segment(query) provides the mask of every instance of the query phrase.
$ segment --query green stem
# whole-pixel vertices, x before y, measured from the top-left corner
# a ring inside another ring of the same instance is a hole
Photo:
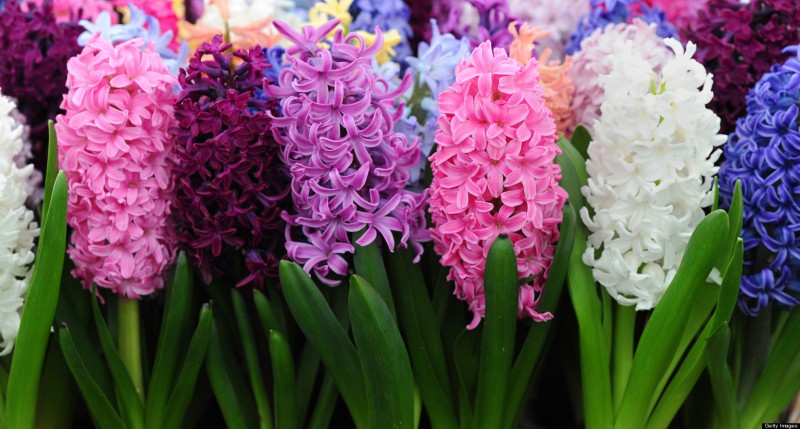
[[[616,316],[614,322],[614,331],[612,343],[613,351],[612,363],[613,367],[613,377],[612,388],[615,413],[619,411],[628,382],[633,359],[633,351],[634,335],[636,316],[636,311],[634,306],[625,306],[616,304]]]
[[[140,333],[139,312],[139,301],[135,299],[126,299],[120,295],[118,303],[118,327],[119,331],[118,338],[120,355],[129,373],[137,392],[144,403],[143,373],[142,369]]]

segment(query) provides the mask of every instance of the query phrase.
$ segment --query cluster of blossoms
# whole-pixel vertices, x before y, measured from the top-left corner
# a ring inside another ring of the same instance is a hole
[[[549,34],[543,36],[537,43],[537,50],[540,55],[546,49],[552,49],[552,58],[559,59],[564,58],[566,46],[581,17],[589,11],[590,3],[585,0],[564,0],[560,1],[546,0],[510,0],[509,5],[511,12],[525,22],[535,27],[547,30]]]
[[[173,0],[116,0],[120,6],[126,5],[130,1],[130,5],[140,9],[158,23],[159,27],[166,34],[170,34],[171,38],[167,42],[167,47],[174,51],[179,49],[180,45],[178,41],[178,26],[179,18],[173,6]],[[150,22],[148,22],[148,28],[150,28]],[[130,20],[134,20],[131,16]]]
[[[51,4],[57,21],[60,22],[75,22],[80,19],[92,19],[104,12],[111,12],[114,6],[113,2],[106,0],[24,0],[24,3],[29,4],[28,8],[32,10],[43,5]]]
[[[17,121],[15,113],[16,107],[11,99],[0,94],[0,171],[0,223],[2,230],[0,245],[0,356],[9,354],[14,346],[20,323],[20,318],[24,297],[28,287],[34,258],[34,241],[39,231],[32,211],[24,207],[27,196],[27,177],[33,172],[33,166],[29,164],[21,168],[12,160],[23,150],[23,125]]]
[[[30,128],[30,139],[33,146],[34,164],[37,171],[44,171],[46,166],[48,133],[47,121],[56,117],[65,89],[68,59],[78,54],[81,49],[76,40],[82,29],[74,23],[57,23],[53,14],[52,4],[47,3],[29,12],[24,10],[15,0],[6,3],[0,11],[0,49],[3,53],[0,57],[0,85],[5,95],[16,99],[19,112],[23,115]]]
[[[605,91],[601,117],[595,124],[594,139],[588,149],[590,159],[586,163],[589,181],[582,190],[594,215],[584,206],[580,215],[590,232],[584,262],[592,268],[594,277],[621,305],[635,305],[637,310],[651,309],[658,303],[677,271],[692,232],[705,215],[702,209],[712,203],[712,176],[718,171],[714,164],[722,151],[714,148],[725,142],[725,137],[718,134],[720,119],[705,106],[711,99],[712,80],[701,64],[692,59],[696,47],[690,42],[685,51],[676,39],[667,39],[666,43],[676,54],[658,73],[631,41],[614,43],[612,71],[600,79]]]
[[[570,75],[573,59],[568,55],[562,63],[557,60],[550,60],[552,52],[549,48],[545,48],[538,59],[538,69],[541,76],[540,83],[544,90],[544,98],[548,108],[552,113],[557,127],[558,135],[566,135],[573,116],[571,107],[575,89]],[[509,49],[510,57],[517,61],[526,66],[532,57],[536,40],[546,36],[547,32],[523,24],[518,31],[512,23],[508,29],[515,38]]]
[[[582,49],[581,42],[597,31],[604,32],[610,24],[630,23],[637,18],[645,22],[656,25],[658,34],[661,38],[678,37],[676,29],[667,21],[664,12],[658,7],[648,7],[643,0],[591,0],[591,10],[581,18],[576,29],[570,38],[570,42],[566,48],[566,53],[573,54]]]
[[[664,40],[657,33],[656,26],[635,19],[632,24],[619,24],[607,27],[604,32],[597,32],[582,41],[580,51],[575,54],[573,66],[570,71],[575,90],[572,106],[573,114],[571,126],[584,125],[593,134],[595,121],[600,118],[601,110],[601,105],[604,101],[604,87],[601,83],[601,77],[610,73],[612,69],[614,47],[619,43],[631,42],[639,57],[645,59],[650,65],[654,73],[660,73],[665,64],[673,57],[672,51],[664,44]]]
[[[442,15],[438,16],[442,31],[447,33],[451,33],[460,38],[466,38],[470,41],[473,48],[478,46],[481,42],[486,40],[490,41],[494,47],[507,49],[514,38],[508,30],[510,24],[518,19],[510,12],[507,0],[439,0],[448,5],[442,9]]]
[[[276,0],[272,1],[250,0],[203,0],[204,5],[202,14],[194,25],[182,20],[179,24],[183,38],[195,44],[208,40],[218,34],[227,34],[230,42],[237,48],[245,48],[258,45],[270,47],[275,45],[281,39],[272,24],[273,20],[278,19],[300,21],[293,16],[294,2],[291,0]]]
[[[349,235],[364,231],[356,244],[368,245],[381,236],[390,250],[411,243],[420,255],[422,248],[419,243],[429,238],[425,226],[424,206],[426,194],[406,190],[410,170],[418,163],[420,155],[416,140],[408,142],[404,135],[394,131],[394,123],[402,113],[402,104],[399,109],[394,102],[410,83],[410,75],[406,75],[398,89],[390,90],[387,82],[372,71],[373,57],[382,48],[382,35],[378,31],[375,42],[368,46],[362,37],[356,33],[345,36],[338,30],[331,41],[326,36],[340,23],[334,19],[318,28],[306,25],[300,34],[279,21],[274,24],[292,44],[286,52],[290,66],[283,69],[277,86],[267,87],[268,95],[280,97],[283,116],[272,118],[273,132],[282,148],[281,158],[290,168],[293,211],[285,213],[287,249],[289,258],[303,265],[308,273],[314,272],[321,281],[333,285],[340,283],[335,275],[346,275],[349,267],[342,255],[355,251]],[[398,243],[393,233],[399,233]]]
[[[566,192],[557,185],[561,175],[560,167],[553,162],[560,150],[556,144],[556,127],[550,111],[546,108],[535,59],[525,66],[507,56],[505,50],[492,47],[490,42],[484,42],[456,69],[456,82],[439,96],[440,115],[436,137],[437,150],[430,158],[433,175],[429,205],[434,227],[431,233],[442,264],[451,268],[447,278],[455,282],[457,298],[467,302],[474,317],[468,328],[476,327],[485,313],[484,276],[486,258],[493,241],[502,234],[507,234],[513,243],[520,279],[534,278],[519,289],[518,316],[545,322],[553,316],[549,313],[540,314],[537,309],[548,274],[559,232]]]
[[[129,4],[130,18],[127,23],[112,25],[112,19],[108,12],[103,12],[98,15],[94,22],[83,20],[79,22],[86,30],[78,38],[78,43],[83,47],[94,34],[99,34],[105,39],[114,44],[137,38],[145,40],[147,44],[153,43],[155,51],[160,55],[164,63],[173,75],[177,77],[179,69],[186,63],[190,47],[185,42],[180,45],[179,53],[171,49],[174,39],[172,29],[162,34],[160,20],[153,16],[147,14],[133,4]]]
[[[67,113],[58,116],[56,126],[59,143],[59,165],[66,172],[69,189],[68,223],[74,230],[68,252],[76,266],[73,275],[83,280],[86,287],[96,284],[128,298],[149,294],[163,287],[165,270],[172,264],[175,255],[174,240],[166,224],[171,208],[168,198],[174,187],[172,170],[168,162],[175,152],[167,131],[174,125],[173,105],[175,100],[172,89],[176,83],[153,48],[142,49],[143,39],[134,39],[114,46],[109,42],[95,35],[79,55],[69,61],[68,91],[61,106]]]
[[[413,37],[412,29],[409,23],[410,11],[407,5],[401,0],[385,0],[378,2],[370,0],[356,0],[353,5],[357,13],[352,13],[355,18],[350,27],[349,31],[358,31],[373,32],[376,27],[389,31],[394,30],[399,34],[400,40],[393,48],[395,56],[402,64],[408,56],[412,55],[409,39]]]
[[[765,73],[775,64],[784,61],[788,56],[782,53],[783,47],[800,44],[800,3],[795,0],[754,0],[745,3],[738,0],[709,0],[688,33],[690,39],[699,44],[697,58],[715,77],[715,96],[711,107],[722,119],[722,132],[731,133],[735,128],[737,119],[745,114],[746,94]]]
[[[747,96],[747,116],[738,119],[735,133],[731,134],[725,148],[725,159],[719,171],[721,203],[729,207],[736,180],[741,180],[744,206],[743,236],[745,251],[745,263],[738,306],[748,315],[756,315],[772,301],[791,307],[798,305],[800,296],[800,208],[797,202],[797,193],[800,188],[800,177],[797,160],[800,155],[800,127],[798,121],[800,98],[800,48],[795,46],[785,51],[795,55],[782,65],[777,65],[760,79]]]
[[[279,214],[289,207],[289,173],[279,159],[279,147],[272,135],[269,112],[276,113],[277,99],[259,96],[259,90],[268,82],[265,71],[271,67],[264,51],[258,47],[230,52],[231,45],[222,43],[222,36],[215,36],[212,42],[201,45],[180,77],[181,90],[175,109],[177,127],[174,131],[178,154],[172,165],[177,181],[173,214],[178,232],[178,238],[195,266],[199,267],[206,282],[226,275],[230,278],[236,275],[235,268],[244,260],[248,272],[238,285],[253,282],[256,287],[261,287],[266,277],[277,277],[278,262],[285,254],[284,230],[285,224]]]
[[[696,20],[700,12],[705,6],[708,0],[645,0],[651,4],[660,7],[664,12],[669,23],[675,26],[681,36],[686,36],[690,28]]]

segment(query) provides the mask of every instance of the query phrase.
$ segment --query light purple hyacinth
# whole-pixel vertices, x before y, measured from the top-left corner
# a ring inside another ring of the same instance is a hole
[[[354,243],[364,246],[381,237],[390,251],[410,243],[420,255],[422,251],[420,243],[430,238],[425,223],[424,206],[427,192],[418,193],[405,189],[411,169],[419,162],[420,154],[417,140],[408,141],[404,135],[393,130],[402,113],[402,105],[395,102],[411,83],[407,74],[396,89],[372,70],[372,59],[382,46],[383,36],[377,30],[375,42],[367,47],[363,38],[355,33],[345,36],[338,30],[332,40],[326,38],[339,22],[334,19],[318,28],[307,26],[299,32],[276,20],[275,27],[293,44],[286,50],[289,66],[282,71],[277,85],[265,88],[269,95],[281,98],[282,116],[273,118],[273,132],[282,149],[281,158],[289,167],[294,210],[282,214],[287,223],[286,238],[289,258],[301,264],[309,274],[313,272],[326,284],[337,285],[350,269],[345,255],[354,252],[351,236],[363,230],[363,235]]]

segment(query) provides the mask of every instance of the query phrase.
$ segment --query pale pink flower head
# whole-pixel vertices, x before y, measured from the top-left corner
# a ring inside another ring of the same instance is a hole
[[[56,128],[59,146],[59,165],[66,173],[69,188],[68,223],[74,230],[68,252],[75,264],[74,277],[82,279],[88,289],[93,283],[129,298],[137,298],[163,288],[165,272],[175,258],[175,239],[166,225],[170,210],[169,196],[173,188],[172,171],[167,161],[176,151],[166,132],[174,125],[173,105],[176,99],[172,89],[176,83],[152,45],[142,49],[143,39],[133,39],[114,46],[96,34],[87,44],[81,53],[68,62],[67,92],[61,105],[66,113],[57,117]]]
[[[76,22],[80,19],[92,20],[97,17],[100,13],[105,11],[110,13],[112,18],[112,23],[116,23],[117,19],[113,11],[113,4],[105,0],[53,0],[53,11],[56,17],[56,22]],[[40,6],[49,0],[28,0],[20,3],[28,3],[29,10],[33,9],[32,5]]]
[[[525,66],[508,57],[504,49],[492,49],[490,42],[483,42],[456,68],[456,82],[438,97],[440,113],[436,136],[437,150],[430,158],[433,178],[430,190],[429,209],[435,226],[432,231],[436,252],[441,255],[441,263],[451,268],[447,279],[454,281],[458,298],[468,302],[474,317],[468,328],[476,328],[485,312],[483,275],[490,246],[499,235],[508,234],[514,246],[520,279],[529,279],[519,290],[518,316],[545,322],[553,316],[549,313],[538,313],[537,308],[552,260],[566,194],[558,184],[561,177],[560,167],[554,163],[554,156],[561,152],[556,144],[556,126],[551,112],[546,106],[535,59]]]
[[[581,42],[581,49],[574,56],[574,62],[570,72],[575,91],[572,103],[572,111],[571,129],[578,125],[583,125],[593,134],[594,121],[600,118],[600,107],[604,98],[604,90],[599,78],[612,72],[613,48],[618,41],[625,43],[632,43],[634,48],[653,68],[657,73],[673,57],[673,53],[666,45],[663,38],[656,33],[658,29],[655,24],[648,24],[641,20],[635,18],[632,24],[622,23],[608,26],[602,31],[596,31]]]

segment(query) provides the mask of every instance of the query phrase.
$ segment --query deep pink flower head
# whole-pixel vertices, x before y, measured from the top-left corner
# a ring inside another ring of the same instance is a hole
[[[560,151],[556,143],[556,126],[551,112],[546,107],[536,60],[532,59],[526,66],[508,57],[504,49],[492,49],[490,42],[483,42],[456,70],[456,82],[438,97],[440,114],[436,136],[437,150],[430,158],[433,174],[429,202],[434,227],[431,233],[442,264],[451,267],[448,278],[456,283],[456,297],[468,302],[474,317],[468,328],[476,328],[485,312],[483,275],[490,246],[499,235],[508,234],[514,246],[520,279],[536,277],[519,289],[518,316],[545,322],[553,316],[549,313],[542,314],[536,311],[547,277],[559,231],[566,193],[558,184],[562,174],[554,158]]]
[[[143,39],[133,39],[114,46],[96,34],[79,54],[68,62],[67,92],[61,106],[67,113],[58,116],[56,126],[59,142],[59,165],[66,172],[69,189],[68,223],[74,230],[68,252],[75,264],[74,277],[82,279],[87,289],[94,283],[129,298],[137,298],[163,288],[165,272],[175,258],[175,238],[165,225],[171,209],[168,197],[174,187],[171,169],[167,159],[174,157],[175,149],[168,137],[168,130],[175,125],[173,110],[175,99],[172,89],[176,83],[152,45],[142,50]]]
[[[364,231],[356,244],[367,245],[380,237],[390,251],[411,243],[419,254],[423,251],[420,242],[429,239],[425,226],[424,205],[426,194],[405,189],[412,169],[418,164],[420,153],[417,140],[408,141],[404,135],[394,131],[394,124],[402,115],[403,106],[395,104],[411,83],[409,74],[395,90],[372,70],[373,57],[382,47],[382,33],[376,29],[376,40],[368,47],[362,36],[352,33],[346,37],[338,30],[331,41],[327,36],[338,24],[336,19],[316,28],[306,25],[300,34],[278,20],[274,25],[292,44],[287,50],[289,65],[279,75],[279,85],[266,87],[270,95],[280,97],[283,116],[273,118],[273,134],[282,148],[281,159],[289,167],[294,211],[282,214],[286,222],[286,247],[289,258],[303,265],[306,272],[314,272],[323,283],[336,285],[349,269],[345,256],[355,250],[349,235]]]
[[[53,3],[53,9],[58,22],[76,22],[80,19],[92,20],[98,16],[102,11],[113,12],[113,6],[112,2],[105,0],[26,0],[25,3],[29,4],[31,9],[33,5],[40,6],[49,2]],[[116,23],[117,19],[115,14],[111,12],[112,23]]]

